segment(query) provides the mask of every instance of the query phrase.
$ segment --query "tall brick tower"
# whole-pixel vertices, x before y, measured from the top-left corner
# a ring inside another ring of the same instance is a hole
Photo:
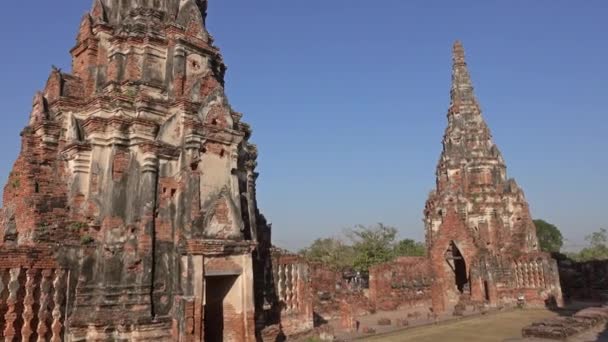
[[[505,163],[499,150],[492,140],[490,131],[482,116],[480,107],[475,95],[465,59],[464,49],[460,42],[456,42],[453,47],[451,101],[447,116],[448,124],[443,140],[443,149],[436,171],[436,189],[431,192],[424,210],[427,244],[439,285],[438,290],[448,303],[457,301],[460,294],[476,290],[480,299],[485,291],[488,298],[497,280],[492,274],[503,268],[505,260],[538,251],[536,232],[524,194],[513,179],[507,179]]]
[[[505,162],[498,148],[492,140],[490,131],[482,116],[480,107],[475,95],[465,59],[463,45],[457,41],[453,48],[453,60],[451,96],[451,102],[447,117],[448,125],[443,138],[443,150],[436,170],[437,182],[436,188],[428,199],[425,215],[426,219],[427,239],[430,246],[441,232],[442,217],[447,213],[449,206],[453,207],[476,239],[477,248],[483,249],[496,253],[505,253],[514,249],[521,252],[538,250],[535,229],[524,194],[513,179],[507,179]]]
[[[0,313],[0,334],[8,338],[16,336],[79,340],[199,340],[254,341],[256,316],[268,301],[264,297],[273,287],[270,266],[270,231],[255,202],[257,148],[248,142],[252,130],[231,107],[224,93],[225,64],[205,26],[207,0],[95,0],[91,12],[83,17],[72,54],[72,73],[52,69],[44,90],[35,96],[28,126],[22,131],[22,148],[6,186],[0,226],[0,293],[8,293],[7,310]]]

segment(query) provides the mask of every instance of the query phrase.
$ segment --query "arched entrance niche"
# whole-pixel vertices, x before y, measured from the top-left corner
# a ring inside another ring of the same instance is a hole
[[[453,273],[453,285],[457,289],[459,293],[470,293],[470,286],[468,272],[468,268],[464,256],[458,247],[457,243],[452,240],[449,244],[447,249],[444,254],[445,259]]]
[[[447,208],[440,227],[431,246],[429,253],[432,265],[434,277],[434,283],[432,289],[433,310],[438,313],[451,309],[464,297],[478,295],[480,301],[482,285],[478,275],[474,275],[478,261],[478,250],[470,231],[465,225],[457,211],[453,208]]]

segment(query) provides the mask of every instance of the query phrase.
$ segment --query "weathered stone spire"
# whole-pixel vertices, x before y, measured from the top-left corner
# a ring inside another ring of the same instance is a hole
[[[515,289],[529,286],[513,282],[513,275],[525,274],[526,279],[530,279],[528,269],[537,269],[539,260],[543,260],[546,289],[544,293],[538,292],[540,298],[554,297],[559,303],[561,296],[555,263],[549,260],[549,255],[539,253],[535,227],[523,192],[514,180],[507,178],[505,163],[482,116],[481,109],[475,96],[462,45],[458,40],[453,47],[452,85],[450,95],[451,101],[447,116],[448,121],[443,140],[443,148],[436,172],[436,187],[430,194],[424,209],[427,247],[434,280],[431,291],[433,308],[437,313],[454,306],[462,298],[475,301],[488,301],[492,304],[507,297],[497,296],[499,289],[519,293]],[[535,260],[530,268],[528,260]]]
[[[497,165],[505,167],[501,154],[492,140],[491,132],[482,116],[481,108],[474,94],[474,89],[467,66],[464,49],[460,41],[456,41],[453,46],[452,84],[450,93],[451,101],[448,113],[448,126],[445,133],[443,143],[444,147],[438,169],[439,174],[445,163],[456,165],[491,159],[495,160]],[[502,174],[506,176],[506,169]]]
[[[453,58],[452,81],[451,96],[452,104],[458,104],[464,102],[472,103],[476,101],[473,90],[473,87],[465,58],[465,53],[463,45],[460,41],[456,41],[453,46]]]
[[[427,241],[431,246],[442,233],[444,218],[448,210],[456,210],[481,249],[501,253],[515,248],[526,251],[537,250],[535,232],[526,201],[521,190],[514,181],[507,179],[505,163],[499,150],[493,141],[490,131],[482,116],[481,110],[473,91],[473,87],[465,59],[464,48],[458,40],[453,47],[453,58],[451,102],[447,117],[448,123],[443,139],[443,148],[436,172],[437,179],[436,189],[431,193],[425,210],[427,233]]]

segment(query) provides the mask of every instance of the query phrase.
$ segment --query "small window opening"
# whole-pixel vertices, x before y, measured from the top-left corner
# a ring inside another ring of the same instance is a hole
[[[35,193],[39,193],[39,184],[40,183],[36,182],[35,181],[34,188]]]
[[[175,197],[174,196],[176,193],[177,189],[171,189],[171,197]]]
[[[220,150],[220,152],[219,156],[223,158],[225,154],[225,152],[222,148],[222,150]]]

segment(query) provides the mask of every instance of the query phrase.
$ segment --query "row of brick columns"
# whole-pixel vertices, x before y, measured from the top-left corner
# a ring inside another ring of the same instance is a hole
[[[0,332],[6,342],[30,341],[34,338],[39,342],[47,341],[61,342],[64,331],[64,320],[68,271],[60,269],[12,268],[10,269],[0,269],[0,308],[5,308],[6,312],[0,312],[1,318],[4,322],[0,326]],[[5,302],[2,298],[6,298]]]
[[[277,266],[277,274],[276,278],[277,284],[277,289],[279,300],[285,304],[284,311],[289,312],[299,311],[300,302],[299,283],[301,281],[300,277],[299,266],[298,264],[281,264]]]
[[[530,260],[528,261],[518,261],[513,264],[514,274],[515,278],[517,287],[522,288],[545,288],[546,284],[543,260]]]

